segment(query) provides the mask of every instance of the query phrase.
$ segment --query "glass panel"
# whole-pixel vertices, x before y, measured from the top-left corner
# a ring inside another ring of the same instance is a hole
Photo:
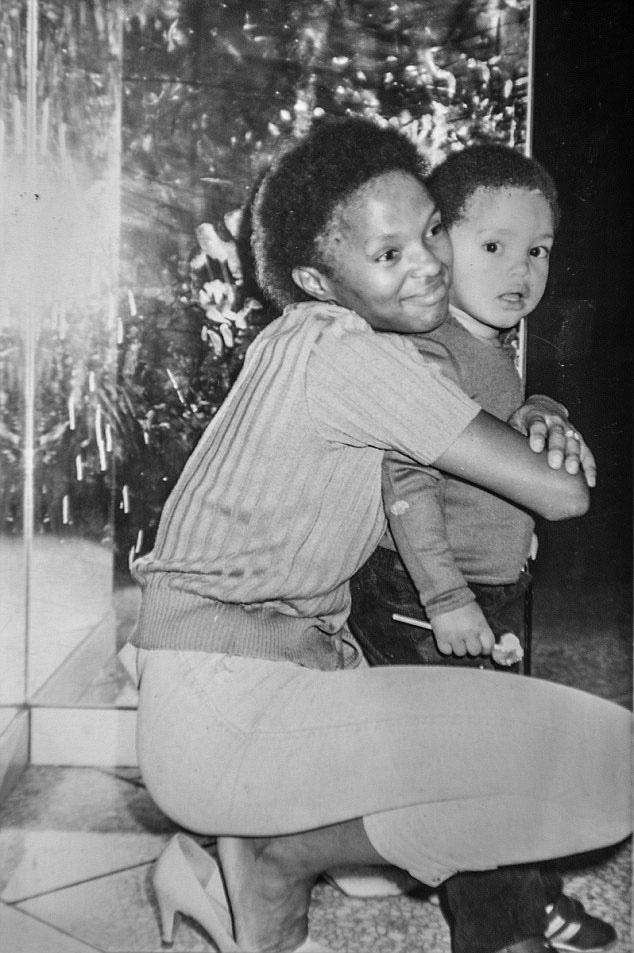
[[[115,646],[112,607],[112,511],[113,441],[108,409],[114,387],[119,232],[120,110],[120,17],[117,2],[91,1],[40,3],[38,28],[37,117],[38,186],[42,211],[40,222],[43,268],[39,267],[35,367],[35,451],[29,647],[29,693],[38,690],[77,646],[87,647],[91,638],[100,644],[88,656],[96,665],[109,641],[111,653]]]
[[[25,333],[30,285],[27,277],[34,264],[30,255],[29,222],[33,201],[27,195],[27,147],[25,126],[27,91],[26,72],[27,50],[27,9],[25,3],[12,3],[0,7],[0,181],[3,185],[0,189],[0,635],[2,654],[2,677],[0,681],[0,705],[22,705],[26,698],[26,617],[27,595],[27,548],[23,534],[25,462],[25,389],[27,374],[27,337]]]
[[[68,697],[60,697],[60,663],[92,640],[102,656],[115,647],[112,601],[112,521],[113,443],[108,411],[114,389],[119,230],[120,114],[120,3],[51,0],[3,4],[2,29],[11,46],[3,47],[5,74],[10,81],[4,102],[6,158],[3,180],[17,211],[5,218],[8,259],[5,274],[9,317],[3,320],[3,332],[18,361],[9,356],[3,369],[8,388],[3,411],[15,451],[3,454],[3,486],[13,486],[13,472],[23,459],[21,486],[3,494],[3,562],[14,539],[22,537],[25,553],[22,585],[29,594],[22,612],[23,638],[27,647],[26,698],[37,703],[42,693],[59,704],[75,702],[78,685],[68,684]],[[3,573],[4,583],[20,591]]]

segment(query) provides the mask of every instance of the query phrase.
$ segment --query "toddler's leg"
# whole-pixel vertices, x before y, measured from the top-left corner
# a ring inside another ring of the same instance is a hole
[[[450,915],[454,953],[490,953],[518,941],[543,936],[546,926],[546,905],[561,894],[561,883],[545,883],[537,866],[523,865],[476,873],[460,873],[446,881],[439,889]],[[437,650],[431,632],[394,621],[392,612],[416,618],[426,618],[415,589],[396,553],[388,549],[379,548],[351,582],[352,599],[351,626],[371,665],[406,664],[445,664],[491,667],[489,658],[463,659],[443,656]],[[527,573],[514,586],[471,586],[480,606],[497,639],[505,632],[514,632],[526,652],[526,592],[531,580]],[[546,896],[546,886],[552,888]]]
[[[453,953],[492,953],[521,940],[543,936],[546,922],[545,909],[547,903],[539,867],[531,865],[524,865],[517,867],[504,867],[494,871],[464,872],[449,879],[443,886],[451,921]]]

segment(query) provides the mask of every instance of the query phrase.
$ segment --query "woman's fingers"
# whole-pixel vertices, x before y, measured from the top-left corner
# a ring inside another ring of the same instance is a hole
[[[564,453],[565,461],[565,468],[568,473],[575,474],[579,471],[581,455],[581,440],[580,436],[574,429],[569,427],[564,433],[565,441]]]

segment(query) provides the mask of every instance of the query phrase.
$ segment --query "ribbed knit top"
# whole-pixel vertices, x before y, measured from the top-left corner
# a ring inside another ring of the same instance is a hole
[[[447,449],[480,409],[434,365],[429,366],[405,336],[377,333],[353,311],[317,302],[295,305],[260,333],[249,349],[239,377],[189,459],[164,508],[153,551],[136,561],[132,572],[143,588],[141,612],[132,643],[142,647],[215,651],[255,657],[284,658],[317,668],[338,667],[340,655],[337,636],[349,613],[349,579],[376,547],[386,527],[381,495],[382,452],[394,447],[422,464],[431,463]]]

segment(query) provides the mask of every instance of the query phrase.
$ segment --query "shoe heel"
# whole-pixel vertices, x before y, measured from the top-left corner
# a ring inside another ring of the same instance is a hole
[[[176,915],[184,915],[194,920],[205,929],[221,953],[240,953],[233,938],[228,903],[217,864],[196,842],[182,834],[175,834],[155,864],[152,876],[152,884],[160,915],[161,935],[164,944],[173,943]]]
[[[157,898],[159,911],[161,930],[161,938],[163,943],[169,945],[173,944],[177,912],[174,905],[169,898],[157,892]]]

